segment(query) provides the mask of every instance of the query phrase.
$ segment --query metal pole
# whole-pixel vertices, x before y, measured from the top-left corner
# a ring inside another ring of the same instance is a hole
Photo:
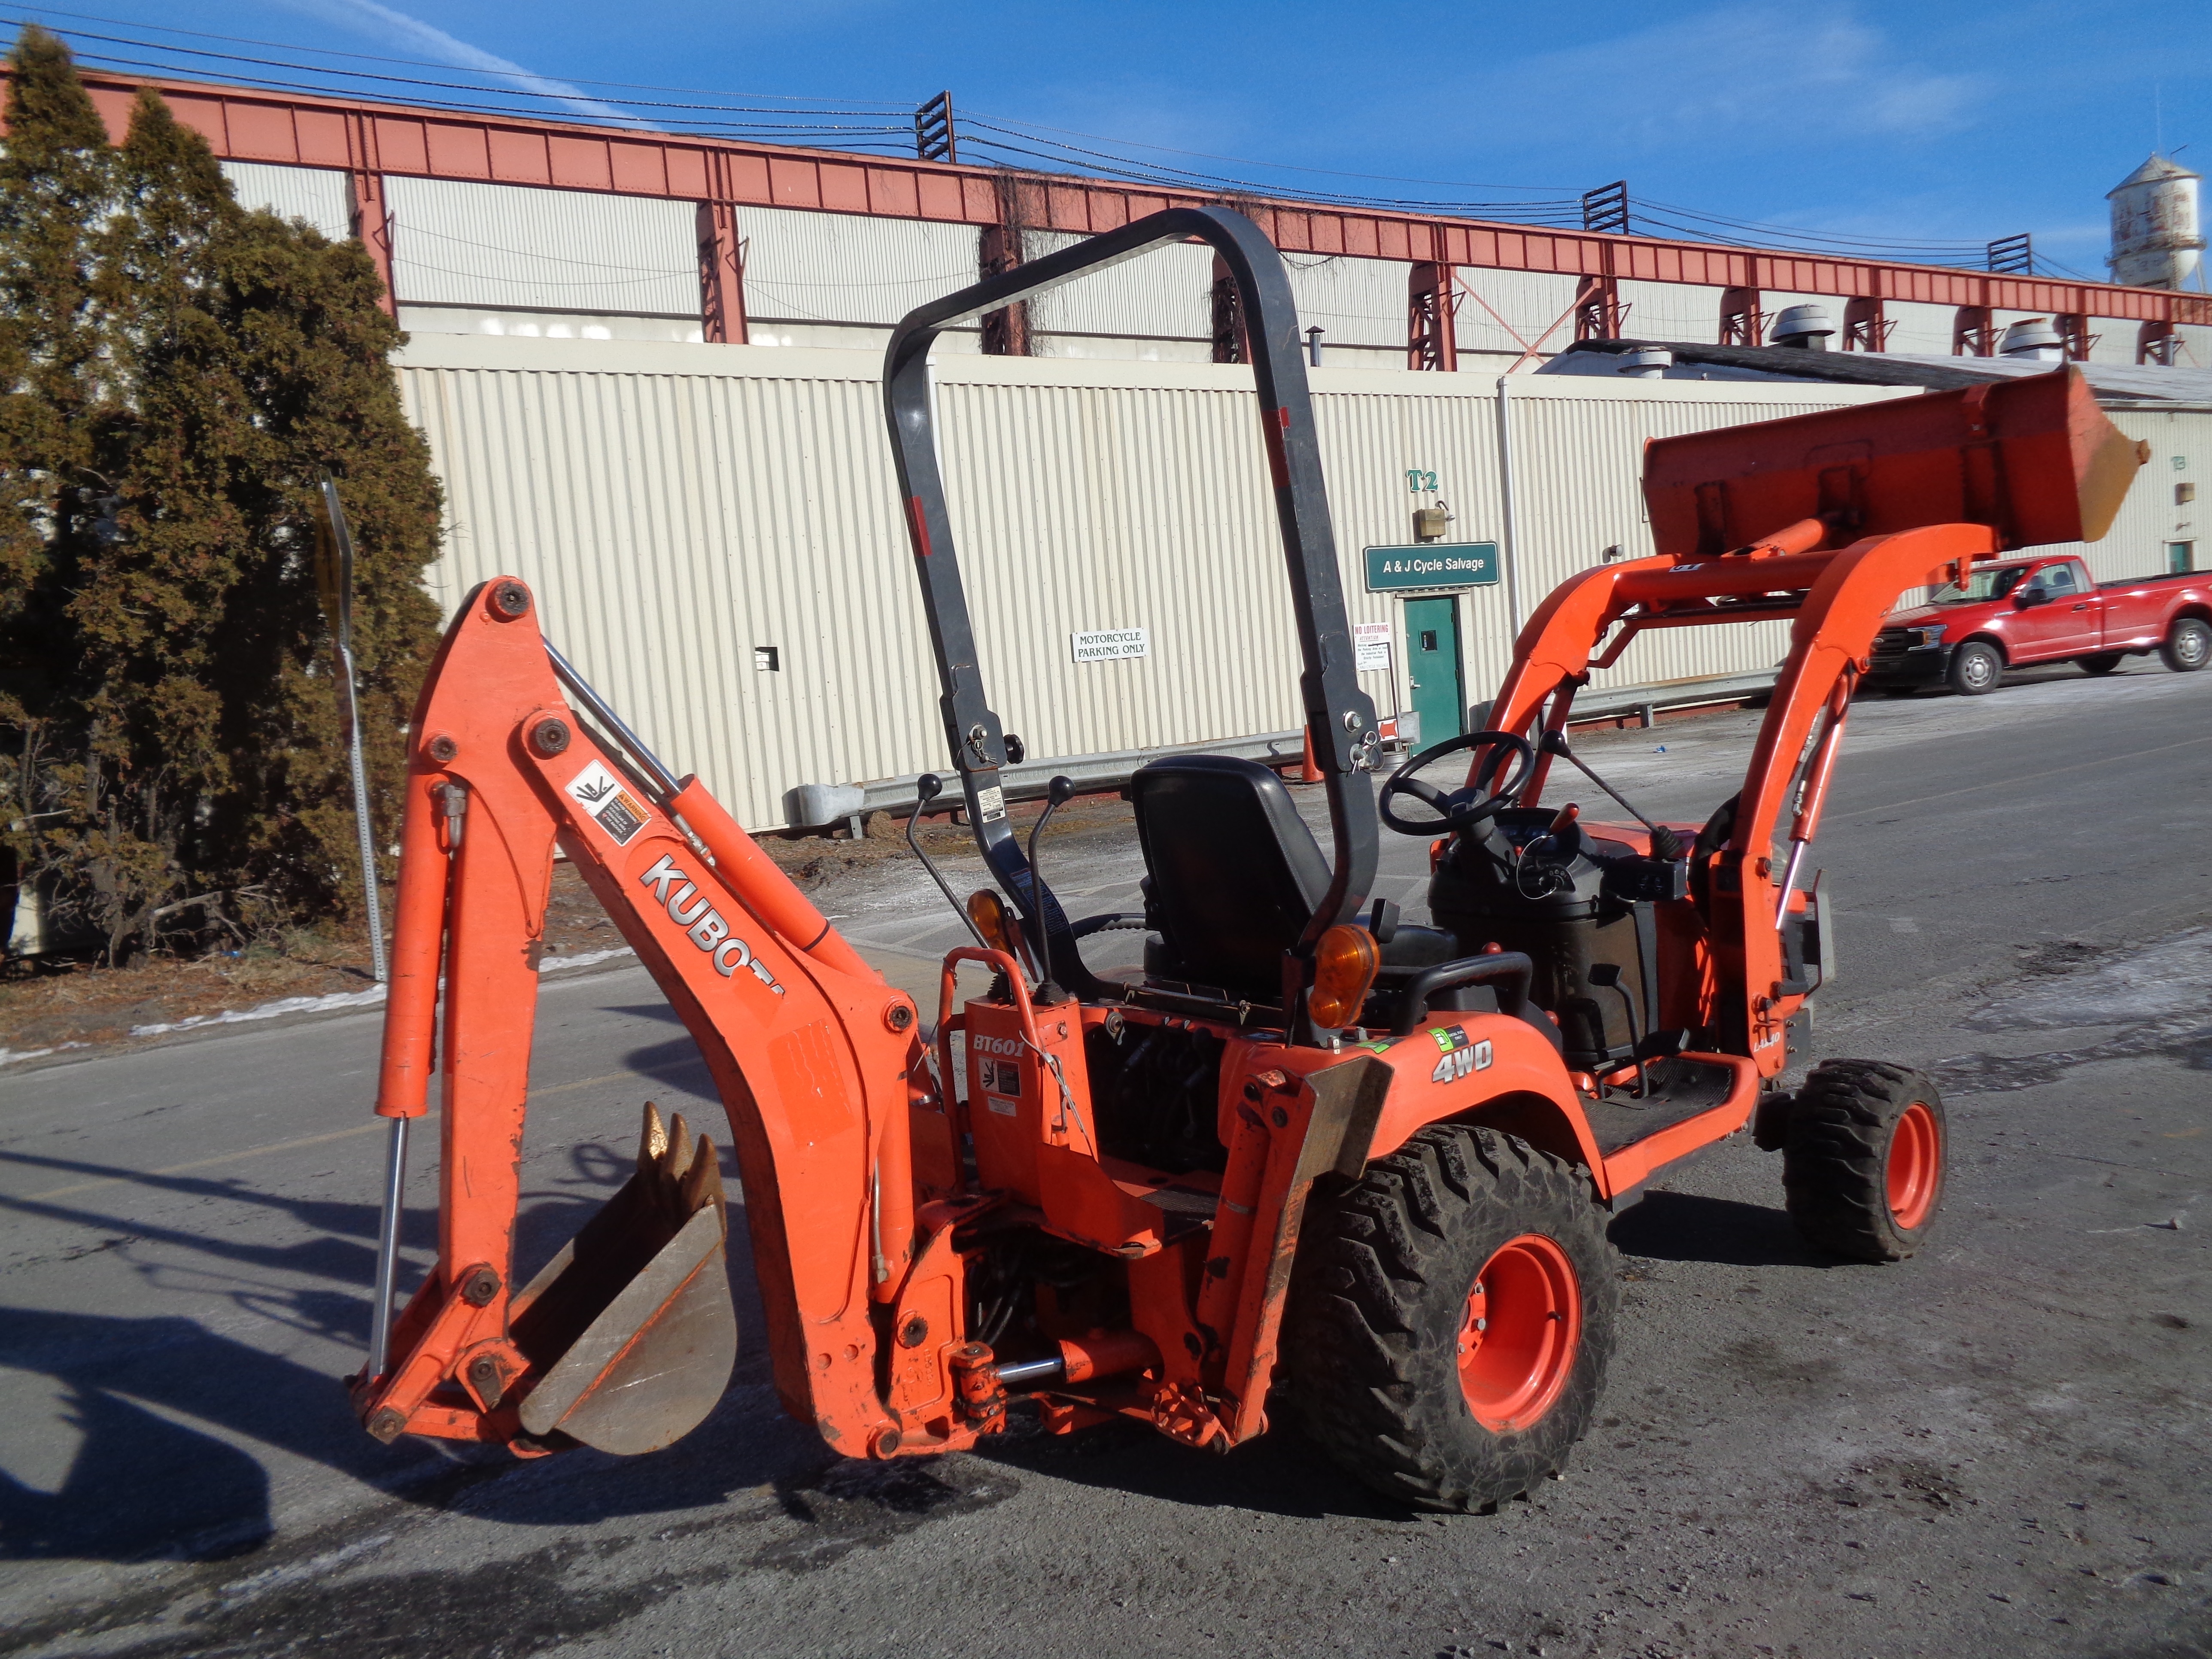
[[[380,1223],[370,1339],[364,1376],[372,1382],[383,1376],[388,1362],[393,1304],[395,1298],[400,1225],[404,1212],[404,1197],[410,1118],[395,1116],[391,1121],[385,1184]]]
[[[373,822],[358,714],[355,668],[350,648],[350,605],[355,558],[350,533],[334,479],[325,471],[320,480],[326,535],[318,550],[318,577],[334,640],[338,693],[345,726],[374,978],[378,983],[388,982],[388,969],[383,934]]]
[[[388,982],[389,974],[381,917],[375,846],[368,781],[354,688],[355,678],[350,648],[341,645],[338,655],[348,723],[349,757],[374,979],[378,983]]]

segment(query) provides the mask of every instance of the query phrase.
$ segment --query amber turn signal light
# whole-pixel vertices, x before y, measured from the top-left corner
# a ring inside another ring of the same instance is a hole
[[[972,892],[966,902],[966,914],[990,947],[1020,960],[1019,925],[999,894],[986,889]]]
[[[1308,1010],[1315,1026],[1326,1030],[1344,1027],[1356,1019],[1379,969],[1379,952],[1374,939],[1363,926],[1341,923],[1325,931],[1316,946],[1315,981],[1309,996]]]

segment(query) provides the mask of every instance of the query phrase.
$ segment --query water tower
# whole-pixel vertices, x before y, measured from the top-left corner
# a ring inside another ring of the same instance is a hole
[[[2199,174],[2155,153],[2107,196],[2112,204],[2112,252],[2107,261],[2116,283],[2178,290],[2197,269],[2200,252],[2206,246],[2199,221]]]

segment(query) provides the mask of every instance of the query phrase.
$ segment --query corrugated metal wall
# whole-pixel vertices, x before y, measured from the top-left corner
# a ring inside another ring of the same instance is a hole
[[[1455,314],[1455,336],[1461,353],[1510,354],[1516,356],[1544,337],[1572,306],[1578,284],[1576,277],[1557,274],[1462,267],[1455,273],[1462,294]],[[1574,339],[1571,320],[1553,331],[1544,345],[1546,354],[1555,353]],[[1504,365],[1463,363],[1465,368],[1492,373]]]
[[[745,244],[745,286],[748,313],[763,319],[892,326],[917,305],[978,278],[979,232],[971,226],[748,206],[737,210],[738,231]]]
[[[695,208],[686,202],[394,176],[388,179],[396,293],[405,303],[696,317],[700,306]]]
[[[343,240],[350,236],[350,198],[347,175],[336,170],[227,161],[220,165],[240,204],[251,210],[270,210],[287,218],[302,218],[331,240]]]
[[[428,437],[449,496],[449,543],[431,585],[448,609],[477,580],[509,571],[538,587],[548,630],[673,765],[699,770],[746,823],[778,825],[781,791],[800,781],[860,781],[943,765],[933,681],[883,430],[875,360],[858,351],[532,341],[424,334],[399,359],[406,406]],[[1210,366],[961,357],[938,370],[947,483],[994,706],[1041,757],[1282,730],[1296,725],[1296,658],[1248,371]],[[1879,397],[1831,388],[1547,382],[1521,377],[1511,390],[1524,605],[1617,541],[1634,554],[1647,546],[1634,479],[1644,437]],[[1352,618],[1399,625],[1394,599],[1364,592],[1361,549],[1407,539],[1407,468],[1431,470],[1458,517],[1451,540],[1502,540],[1496,395],[1477,378],[1326,368],[1314,375],[1317,416]],[[1748,630],[1675,630],[1637,646],[1613,678],[1665,679],[1771,664],[1779,646]],[[1510,651],[1504,586],[1464,593],[1461,606],[1469,700],[1491,696]],[[1146,659],[1076,664],[1071,632],[1140,627],[1151,635]],[[1385,708],[1398,701],[1379,673],[1366,684]],[[762,646],[777,648],[780,672],[755,668]]]
[[[1179,245],[1153,250],[1139,260],[1124,263],[1031,301],[1032,326],[1039,331],[1210,343],[1212,252],[1206,246]],[[1034,260],[1085,239],[1072,233],[1024,232],[1024,256]]]
[[[2071,544],[2065,550],[2079,553],[2099,581],[2129,579],[2162,572],[2166,543],[2194,542],[2196,569],[2212,568],[2212,526],[2200,529],[2200,505],[2177,501],[2176,484],[2196,483],[2200,489],[2212,472],[2212,413],[2120,409],[2109,411],[2112,423],[2130,437],[2150,442],[2153,450],[2106,538],[2094,544]]]

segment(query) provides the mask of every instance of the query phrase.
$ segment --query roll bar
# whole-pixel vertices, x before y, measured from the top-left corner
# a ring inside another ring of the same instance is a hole
[[[945,329],[1171,243],[1198,240],[1215,249],[1243,305],[1303,664],[1300,684],[1307,730],[1323,775],[1333,837],[1332,881],[1286,966],[1286,998],[1310,981],[1312,950],[1322,930],[1354,915],[1365,902],[1375,870],[1378,836],[1370,767],[1378,738],[1375,705],[1358,687],[1293,301],[1280,255],[1253,221],[1224,208],[1170,208],[957,291],[911,311],[894,331],[884,362],[885,410],[940,684],[945,732],[981,854],[1041,939],[1051,975],[1080,996],[1105,990],[1083,968],[1066,918],[1048,889],[1032,881],[1029,864],[1006,821],[1000,772],[1006,763],[1002,725],[986,698],[938,461],[928,373],[930,347]]]

